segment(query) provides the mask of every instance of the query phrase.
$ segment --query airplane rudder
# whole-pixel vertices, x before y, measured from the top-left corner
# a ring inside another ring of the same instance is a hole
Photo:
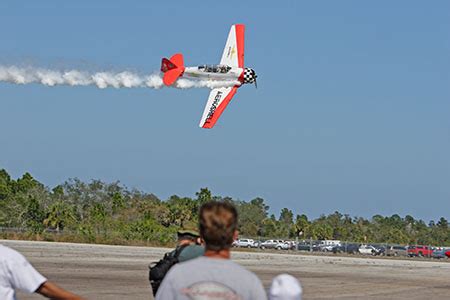
[[[182,54],[181,53],[177,53],[172,56],[171,55],[170,62],[171,62],[177,66],[175,67],[184,67],[184,59]]]
[[[172,63],[169,59],[165,58],[162,58],[161,65],[161,72],[165,73],[166,72],[172,69],[176,68],[176,65]]]

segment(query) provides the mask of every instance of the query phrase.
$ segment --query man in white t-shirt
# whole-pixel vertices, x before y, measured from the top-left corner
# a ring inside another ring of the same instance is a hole
[[[77,300],[82,298],[63,289],[50,282],[37,271],[33,267],[23,255],[8,247],[0,245],[0,300],[15,300],[15,290],[17,289],[29,293],[38,293],[46,297],[55,299]]]

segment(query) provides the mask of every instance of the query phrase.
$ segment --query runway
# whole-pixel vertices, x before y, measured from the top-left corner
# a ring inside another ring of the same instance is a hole
[[[272,278],[279,273],[287,272],[295,276],[301,281],[304,291],[304,299],[450,299],[450,262],[364,258],[304,255],[298,254],[233,251],[232,259],[255,272],[261,279],[267,290]],[[147,277],[148,264],[161,258],[169,249],[159,248],[42,242],[0,240],[0,244],[6,245],[19,251],[45,276],[63,287],[79,294],[88,299],[152,299]],[[42,296],[19,293],[17,299],[42,299]]]

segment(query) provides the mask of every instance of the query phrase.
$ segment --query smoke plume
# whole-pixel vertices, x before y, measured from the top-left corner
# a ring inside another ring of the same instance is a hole
[[[65,85],[72,86],[95,86],[102,89],[109,87],[118,88],[149,88],[158,89],[164,86],[161,75],[157,73],[149,75],[141,75],[130,71],[116,72],[92,72],[73,70],[62,71],[30,67],[4,66],[0,66],[0,82],[5,82],[13,84],[29,84],[34,83],[49,86]],[[181,78],[175,82],[174,87],[183,89],[192,88],[208,88],[229,87],[241,84],[236,81],[193,80]]]

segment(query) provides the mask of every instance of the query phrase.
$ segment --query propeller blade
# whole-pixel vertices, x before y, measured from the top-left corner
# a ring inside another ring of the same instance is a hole
[[[254,81],[255,85],[256,90],[257,88],[257,84],[256,77]]]

